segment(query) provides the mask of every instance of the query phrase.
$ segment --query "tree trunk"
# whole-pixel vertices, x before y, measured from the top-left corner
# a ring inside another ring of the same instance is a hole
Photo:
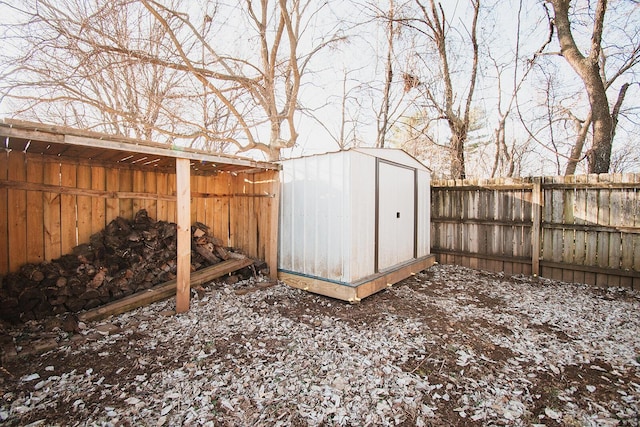
[[[557,36],[561,50],[561,54],[582,80],[588,95],[592,116],[593,144],[587,155],[589,173],[605,173],[609,171],[611,154],[613,123],[609,107],[605,86],[601,76],[599,62],[601,50],[601,40],[607,4],[607,0],[598,0],[594,18],[594,25],[591,38],[590,54],[587,58],[581,53],[572,35],[569,17],[570,0],[551,0],[554,9],[555,17],[554,22],[557,29]]]
[[[593,144],[591,150],[587,153],[588,163],[588,169],[589,173],[608,173],[609,171],[612,147],[613,124],[605,88],[599,73],[599,66],[590,67],[589,73],[583,77],[589,96],[591,107],[593,123]]]
[[[388,16],[387,33],[387,53],[385,67],[385,83],[381,108],[378,117],[378,131],[376,147],[381,148],[385,147],[386,134],[388,130],[389,123],[390,95],[393,78],[392,56],[393,52],[394,22],[394,1],[390,0]]]
[[[582,152],[588,133],[588,131],[591,125],[591,112],[587,117],[584,122],[578,121],[578,133],[576,137],[576,141],[572,149],[571,154],[566,167],[565,172],[565,176],[574,175],[578,164],[581,160]],[[575,118],[573,119],[576,121],[579,119]]]
[[[451,174],[453,179],[465,179],[466,175],[464,151],[464,147],[467,136],[467,130],[465,126],[450,125],[453,131],[450,142],[451,156]]]
[[[447,23],[442,5],[434,0],[429,1],[429,9],[419,1],[415,0],[423,15],[423,21],[429,30],[430,36],[436,44],[440,61],[440,66],[444,87],[444,103],[438,103],[433,96],[429,95],[429,97],[441,114],[442,118],[446,119],[451,132],[449,149],[451,157],[451,174],[453,179],[464,179],[466,175],[464,146],[467,138],[470,121],[471,106],[477,78],[478,64],[477,22],[480,8],[480,0],[472,0],[474,12],[471,28],[469,32],[471,45],[473,50],[473,61],[468,83],[469,87],[467,95],[462,108],[455,105],[458,96],[454,96],[455,90],[451,75],[447,50]]]
[[[618,123],[620,110],[628,89],[630,85],[629,83],[624,83],[619,90],[618,97],[612,109],[612,114],[611,112],[612,120],[612,140],[615,136],[616,130]]]

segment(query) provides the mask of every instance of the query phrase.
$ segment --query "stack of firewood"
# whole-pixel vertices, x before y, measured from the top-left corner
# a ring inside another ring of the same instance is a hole
[[[54,314],[90,309],[175,278],[176,270],[177,227],[175,223],[152,220],[145,209],[138,211],[133,221],[119,217],[110,222],[104,230],[91,236],[90,242],[75,247],[71,253],[52,261],[39,264],[26,264],[19,271],[0,278],[0,318],[11,321],[38,319]],[[209,229],[205,224],[197,223],[192,226],[192,272],[227,259],[245,256],[224,247],[223,242],[209,234]]]

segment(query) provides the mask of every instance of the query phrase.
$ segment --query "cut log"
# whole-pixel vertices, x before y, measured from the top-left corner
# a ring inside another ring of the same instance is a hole
[[[176,281],[175,279],[145,291],[133,294],[114,302],[85,312],[78,315],[79,320],[85,322],[101,320],[112,315],[117,315],[134,309],[139,307],[170,298],[176,294]],[[242,259],[234,259],[222,262],[215,265],[192,273],[190,277],[190,282],[191,286],[198,286],[227,274],[248,266],[254,262],[251,259],[246,257]]]
[[[220,263],[221,259],[214,255],[208,248],[204,246],[196,245],[195,248],[196,252],[202,256],[202,257],[208,261],[213,264]]]

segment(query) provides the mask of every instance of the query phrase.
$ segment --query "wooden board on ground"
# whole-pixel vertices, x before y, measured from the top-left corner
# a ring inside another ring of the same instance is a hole
[[[78,316],[80,320],[85,322],[101,320],[112,315],[116,315],[121,314],[139,307],[170,298],[176,294],[176,285],[177,281],[175,279],[147,290],[129,296],[109,304],[82,313]],[[254,262],[249,258],[242,259],[232,259],[192,273],[190,279],[190,286],[196,286],[201,285],[227,274],[248,266]]]
[[[353,303],[358,302],[362,299],[390,286],[435,264],[435,255],[429,255],[398,267],[393,270],[381,273],[360,284],[356,285],[342,284],[323,280],[320,278],[315,278],[307,277],[286,272],[278,271],[278,278],[290,286],[315,293],[346,301]]]

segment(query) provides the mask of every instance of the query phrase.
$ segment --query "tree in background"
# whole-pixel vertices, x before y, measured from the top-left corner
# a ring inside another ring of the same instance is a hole
[[[637,146],[638,111],[630,101],[640,87],[637,77],[640,40],[637,3],[615,0],[605,3],[503,0],[451,2],[432,0],[353,0],[346,2],[299,0],[244,0],[240,2],[207,1],[196,6],[173,0],[0,0],[0,11],[6,18],[0,25],[4,48],[0,53],[0,109],[23,118],[196,147],[214,151],[246,152],[272,159],[304,152],[332,149],[326,143],[332,140],[341,148],[356,145],[405,146],[428,162],[448,158],[447,165],[438,164],[438,174],[449,177],[481,177],[539,173],[572,173],[588,159],[590,165],[606,154],[595,141],[594,113],[581,79],[569,71],[569,62],[555,60],[560,55],[580,58],[581,68],[596,67],[608,102],[604,106],[610,118],[611,171],[628,171],[639,166],[631,150],[623,151],[625,143]],[[550,23],[555,41],[563,9],[567,11],[573,42],[554,54],[546,43]],[[599,54],[583,46],[592,46],[592,34],[600,34]],[[525,6],[519,15],[504,15],[505,7],[513,9]],[[599,31],[593,25],[601,15],[605,18]]]
[[[397,21],[395,0],[389,0],[389,6],[386,14],[380,14],[386,22],[386,48],[384,82],[384,87],[382,95],[382,100],[377,117],[377,138],[376,147],[381,148],[385,147],[385,140],[389,128],[390,116],[391,88],[394,74],[393,70],[394,62],[394,39],[395,39],[400,27]]]
[[[471,15],[469,24],[454,32],[442,6],[434,0],[426,2],[415,0],[418,12],[415,18],[403,20],[403,24],[423,37],[424,41],[423,47],[424,51],[418,53],[423,65],[420,76],[407,75],[404,80],[408,89],[419,87],[424,95],[427,109],[434,112],[435,117],[446,122],[450,132],[448,148],[450,156],[450,174],[454,179],[466,178],[465,157],[465,144],[467,140],[471,121],[472,102],[477,81],[479,50],[477,38],[477,28],[480,5],[480,0],[470,0]],[[466,67],[460,64],[452,64],[452,58],[462,59],[456,50],[452,53],[453,45],[451,38],[452,33],[460,35],[458,42],[468,43],[469,55],[466,59],[471,62]],[[432,68],[431,63],[437,64],[437,69]],[[452,78],[455,72],[457,79]]]
[[[326,3],[319,5],[309,0],[247,0],[229,11],[238,19],[225,21],[229,25],[243,21],[249,23],[245,33],[234,28],[233,32],[243,38],[248,37],[253,49],[248,46],[241,52],[233,50],[233,46],[214,38],[206,39],[185,11],[167,7],[155,0],[140,0],[169,34],[178,56],[176,63],[185,68],[225,106],[242,131],[243,139],[237,138],[231,140],[239,153],[257,149],[264,153],[269,160],[279,160],[281,150],[295,146],[298,136],[296,120],[302,77],[314,55],[324,48],[343,39],[339,34],[320,35],[304,44],[302,38],[313,28],[313,20]],[[195,39],[204,52],[204,62],[190,55],[183,47],[190,44]],[[239,102],[235,102],[227,94],[241,92]],[[230,31],[221,21],[217,21],[221,28]],[[269,129],[266,133],[261,132],[263,125]]]
[[[281,149],[294,146],[297,139],[296,116],[302,77],[313,56],[323,48],[341,39],[338,35],[311,34],[318,11],[315,2],[298,0],[247,0],[237,5],[225,5],[208,2],[195,9],[180,2],[169,3],[151,0],[79,1],[30,0],[34,4],[10,3],[24,18],[23,24],[4,28],[17,39],[27,40],[17,66],[2,72],[13,80],[5,89],[6,95],[23,103],[25,111],[40,112],[52,108],[70,118],[66,123],[85,128],[97,126],[113,132],[148,138],[153,131],[177,139],[190,139],[192,144],[218,149],[231,146],[235,152],[258,150],[271,160],[279,159]],[[89,108],[95,113],[89,117],[86,113]],[[306,33],[310,40],[301,42]],[[28,89],[18,92],[15,87]],[[220,142],[213,147],[210,141]]]
[[[530,148],[531,136],[525,136],[524,142],[515,135],[511,135],[511,139],[508,143],[508,120],[514,115],[518,114],[518,99],[523,96],[525,85],[530,74],[537,62],[539,56],[550,42],[553,34],[552,27],[550,26],[548,38],[543,42],[541,47],[533,54],[528,53],[521,45],[530,43],[523,42],[523,15],[528,14],[524,9],[523,0],[519,0],[515,17],[515,37],[513,41],[514,49],[506,54],[493,52],[493,46],[499,46],[503,52],[507,42],[495,43],[498,38],[504,40],[498,32],[497,24],[490,29],[493,34],[493,43],[488,42],[486,56],[494,71],[496,103],[495,107],[496,123],[492,131],[495,148],[490,177],[494,178],[499,176],[510,177],[519,175],[522,168],[523,159]],[[494,6],[493,13],[501,13],[496,9],[503,6],[499,3]]]
[[[33,1],[28,0],[12,5],[18,21],[3,27],[3,38],[6,44],[3,53],[3,77],[0,82],[5,99],[10,99],[15,107],[14,114],[27,119],[56,123],[132,137],[150,139],[155,136],[154,131],[161,129],[171,130],[174,117],[181,109],[182,98],[198,96],[185,93],[184,86],[189,83],[179,72],[155,63],[134,60],[127,54],[128,50],[159,56],[167,47],[168,35],[160,25],[151,20],[145,10],[130,2],[118,0],[113,2],[91,3],[75,0],[56,2],[45,0]]]
[[[592,139],[591,147],[586,154],[589,173],[607,173],[610,169],[613,139],[619,112],[629,86],[627,82],[620,87],[614,107],[610,107],[607,91],[619,77],[639,63],[640,59],[640,40],[636,30],[629,34],[630,45],[624,47],[625,54],[615,62],[617,69],[613,70],[611,76],[607,76],[606,62],[610,54],[603,43],[606,24],[607,0],[598,0],[593,11],[589,3],[584,10],[574,0],[547,0],[554,10],[553,24],[556,29],[561,55],[581,79],[587,94],[590,108],[586,117],[581,120],[571,114],[577,130],[576,141],[572,149],[565,174],[573,174],[582,155],[583,148],[590,128]],[[583,53],[579,46],[575,28],[584,21],[590,23],[591,29],[588,43]],[[622,46],[611,46],[612,50],[620,51]],[[615,43],[621,43],[618,38]]]

